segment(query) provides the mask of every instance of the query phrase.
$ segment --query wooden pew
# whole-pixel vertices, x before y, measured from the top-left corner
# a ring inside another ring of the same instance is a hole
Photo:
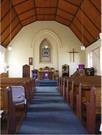
[[[4,88],[8,86],[16,85],[20,85],[24,86],[25,90],[25,92],[28,103],[30,103],[32,98],[34,94],[34,90],[33,92],[34,88],[33,84],[34,86],[34,80],[32,80],[28,78],[1,78],[1,87]]]
[[[3,88],[5,89],[0,89],[0,110],[3,110],[3,114],[1,118],[1,129],[1,133],[8,134],[12,134],[16,132],[16,128],[15,113],[15,108],[12,101],[12,93],[10,88]],[[5,123],[6,127],[5,126],[3,130],[2,127],[3,129],[3,123],[4,125]]]
[[[94,101],[92,105],[92,101],[93,97],[91,97],[92,95],[92,91],[90,95],[90,93],[92,85],[88,84],[80,84],[79,88],[79,92],[77,96],[77,100],[76,103],[77,107],[76,108],[78,117],[81,119],[84,124],[86,124],[87,127],[89,132],[91,133],[95,133],[95,125],[97,124],[94,120],[97,118],[95,118],[97,114],[101,117],[101,89],[100,84],[94,84],[96,89],[96,100],[94,100],[95,102]],[[89,121],[89,124],[88,122],[92,116],[93,120],[92,119],[91,125]],[[91,103],[90,104],[88,107],[87,103]],[[94,128],[93,126],[94,123]],[[87,108],[86,106],[87,104]],[[93,106],[95,107],[92,107]]]
[[[63,82],[63,78],[60,78],[59,81],[59,91],[62,96],[62,90]]]
[[[27,78],[10,78],[4,77],[6,78],[2,77],[0,80],[1,82],[1,86],[4,90],[7,86],[12,86],[19,85],[24,86],[25,90],[26,97],[27,101],[27,107],[29,107],[31,100],[34,94],[35,88],[34,89],[35,84],[35,80],[34,80]],[[24,107],[22,106],[18,106],[20,107],[15,107],[16,111],[15,110],[16,114],[16,131],[19,127],[21,122],[24,117],[25,113],[24,111]]]
[[[0,76],[0,78],[7,77],[8,77],[8,73],[1,73]]]
[[[64,78],[60,78],[59,89],[59,90],[61,94],[62,95],[63,95],[65,100],[69,103],[70,101],[70,97],[69,92],[71,88],[71,84],[72,80],[70,77],[65,77],[67,78],[62,77]]]
[[[66,78],[63,78],[62,81],[62,96],[65,97],[65,92],[66,82]]]
[[[59,77],[58,80],[58,89],[60,93],[61,85],[61,77]]]
[[[70,95],[70,104],[72,109],[75,110],[76,104],[76,94],[77,94],[79,89],[79,85],[80,83],[85,84],[92,84],[93,87],[93,84],[97,84],[96,85],[98,84],[96,83],[101,81],[101,77],[99,76],[77,76],[79,77],[71,78],[71,85],[72,85],[70,89],[70,93],[69,91]]]
[[[99,76],[80,76],[76,77],[68,78],[66,81],[66,86],[65,83],[61,83],[63,84],[62,87],[62,95],[66,97],[67,100],[70,104],[73,110],[74,109],[76,112],[78,117],[82,120],[83,116],[84,117],[83,115],[85,115],[85,117],[87,116],[87,119],[90,119],[88,117],[89,115],[86,115],[85,111],[86,106],[86,102],[87,102],[91,103],[88,101],[92,101],[90,99],[91,95],[90,97],[90,90],[92,86],[95,86],[96,87],[96,91],[101,88],[101,77]],[[86,127],[90,129],[88,130],[89,132],[90,133],[91,133],[90,130],[93,130],[93,128],[91,128],[90,127],[91,126],[89,126]],[[94,120],[95,116],[94,118],[95,114],[93,117]],[[95,127],[95,124],[93,121],[94,125]],[[86,123],[89,121],[90,120],[86,120],[88,121]],[[85,124],[88,125],[90,125],[90,124]],[[101,103],[101,102],[102,101],[98,102]],[[96,111],[95,115],[97,113]],[[64,89],[64,93],[63,91]],[[99,108],[101,108],[100,106]],[[88,110],[90,109],[86,109]],[[89,112],[91,111],[87,111]],[[95,133],[94,131],[93,133]],[[100,111],[99,112],[100,114]],[[91,123],[92,124],[92,121]],[[93,126],[91,125],[92,126],[91,127]]]
[[[70,95],[72,88],[72,78],[70,78],[72,77],[68,78],[66,84],[67,82],[66,89],[66,94],[65,97],[66,95],[66,100],[68,104],[71,104],[71,99]]]
[[[87,129],[89,132],[89,133],[99,133],[99,130],[101,122],[101,92],[100,88],[99,90],[94,87],[92,87],[90,93],[90,99],[86,104],[86,115],[87,113],[86,120],[86,125]],[[98,132],[97,131],[97,126],[98,128]],[[98,117],[98,122],[97,120]]]

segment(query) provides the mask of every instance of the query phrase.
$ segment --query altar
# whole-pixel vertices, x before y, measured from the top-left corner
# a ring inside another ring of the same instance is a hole
[[[47,80],[57,80],[59,76],[59,74],[58,70],[56,70],[53,68],[47,67],[43,67],[45,68],[39,68],[37,71],[37,68],[35,73],[33,69],[33,78],[35,79],[42,80],[46,79]]]

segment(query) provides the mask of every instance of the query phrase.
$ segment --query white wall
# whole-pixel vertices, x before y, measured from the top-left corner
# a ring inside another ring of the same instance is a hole
[[[101,73],[101,62],[100,64],[101,60],[100,58],[101,56],[101,52],[102,54],[101,49],[101,40],[100,39],[98,40],[88,47],[86,49],[86,56],[88,56],[88,53],[92,52],[92,66],[94,67],[96,72],[95,73],[96,75],[100,75]],[[88,65],[88,58],[87,60],[87,67]]]
[[[7,67],[6,60],[6,49],[2,46],[0,44],[0,73],[6,72],[6,65]]]
[[[34,64],[32,68],[35,67],[40,68],[38,67],[43,67],[47,65],[53,67],[60,70],[61,73],[61,68],[63,64],[69,64],[70,66],[70,74],[71,74],[76,70],[77,66],[80,63],[84,63],[85,65],[85,52],[81,52],[80,51],[80,42],[71,30],[67,27],[61,24],[54,21],[39,21],[34,23],[33,23],[24,27],[16,36],[11,43],[13,48],[14,49],[10,52],[8,52],[8,63],[10,67],[9,75],[12,77],[13,76],[17,76],[21,77],[22,75],[22,65],[27,64],[28,64],[28,59],[29,57],[33,57],[34,61]],[[39,46],[41,42],[44,38],[47,38],[50,42],[52,46],[53,51],[52,58],[52,62],[47,64],[43,63],[39,63]],[[75,54],[75,62],[72,62],[72,55],[71,55],[68,53],[66,53],[70,51],[74,48],[77,52],[78,51],[81,53]]]

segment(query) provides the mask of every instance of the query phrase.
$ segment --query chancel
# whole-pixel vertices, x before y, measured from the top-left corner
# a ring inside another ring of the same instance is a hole
[[[0,32],[1,36],[0,41],[0,110],[1,134],[39,134],[43,135],[58,134],[100,134],[102,124],[101,117],[101,78],[102,48],[101,41],[102,43],[101,22],[101,0],[1,0],[0,5],[0,24],[1,28]]]

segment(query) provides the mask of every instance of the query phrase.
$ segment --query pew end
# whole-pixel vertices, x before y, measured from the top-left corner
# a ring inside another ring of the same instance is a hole
[[[0,96],[1,105],[0,103],[0,109],[3,110],[3,116],[1,118],[1,133],[4,132],[2,133],[8,134],[12,134],[16,132],[16,123],[15,116],[16,118],[15,113],[15,109],[12,99],[12,95],[11,88],[7,87],[9,88],[3,88],[5,89],[1,88],[0,91],[1,98]]]
[[[86,126],[89,132],[90,133],[94,134],[92,133],[98,133],[99,134],[100,133],[99,130],[101,122],[101,89],[100,88],[98,89],[94,87],[92,87],[90,93],[90,100],[91,101],[87,102],[86,107],[87,117],[86,115],[87,119],[86,122]]]

